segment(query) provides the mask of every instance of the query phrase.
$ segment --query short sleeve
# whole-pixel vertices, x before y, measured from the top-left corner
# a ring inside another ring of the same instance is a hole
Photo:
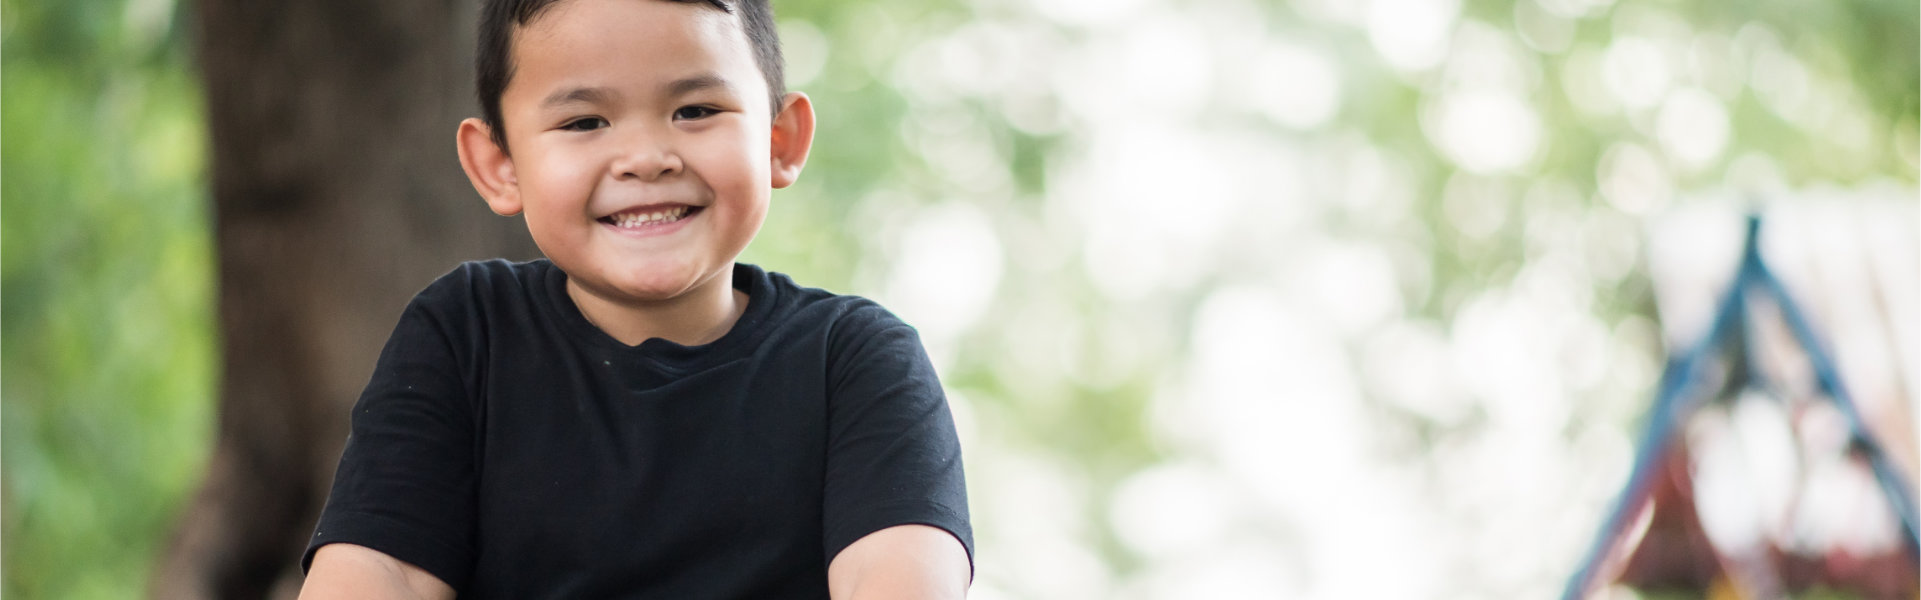
[[[353,408],[350,433],[325,507],[302,559],[303,571],[309,568],[317,549],[330,543],[350,543],[369,547],[425,570],[460,590],[472,571],[475,512],[475,414],[449,319],[445,310],[452,275],[431,286],[409,304],[383,350],[369,383]]]
[[[823,510],[825,555],[830,563],[839,552],[867,534],[896,525],[923,524],[946,530],[962,543],[972,563],[973,547],[959,443],[943,390],[916,332],[880,307],[870,304],[842,319],[830,343],[827,464]]]

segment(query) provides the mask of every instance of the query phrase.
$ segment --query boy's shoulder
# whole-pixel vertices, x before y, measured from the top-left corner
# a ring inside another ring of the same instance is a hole
[[[439,311],[458,309],[462,310],[489,305],[516,298],[529,299],[540,289],[548,278],[559,274],[551,262],[544,259],[517,261],[496,258],[463,262],[437,277],[415,295],[409,304],[409,308]]]
[[[555,269],[552,263],[545,258],[523,261],[513,261],[502,258],[464,261],[434,280],[422,293],[454,294],[462,292],[503,289],[525,289],[535,287]]]
[[[779,319],[804,325],[809,323],[825,325],[839,333],[864,334],[897,327],[910,327],[895,314],[876,301],[860,295],[839,293],[798,283],[787,274],[764,270],[752,264],[741,263],[736,266],[735,287],[748,291],[751,297],[760,291],[771,297],[777,309]],[[754,278],[765,282],[765,287],[756,289],[747,287]]]

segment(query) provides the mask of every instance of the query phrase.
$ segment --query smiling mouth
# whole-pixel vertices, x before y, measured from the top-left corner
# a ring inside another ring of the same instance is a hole
[[[669,207],[656,206],[639,207],[599,218],[599,222],[625,229],[641,228],[651,226],[670,224],[697,214],[703,207],[684,205],[676,205]]]

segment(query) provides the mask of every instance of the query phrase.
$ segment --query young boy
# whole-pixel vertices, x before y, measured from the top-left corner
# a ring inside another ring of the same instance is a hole
[[[810,150],[814,116],[808,96],[783,92],[777,41],[766,0],[487,0],[482,16],[478,84],[485,117],[461,122],[457,138],[462,167],[494,212],[522,216],[547,261],[466,263],[423,290],[406,308],[352,414],[352,431],[328,502],[305,555],[303,598],[877,598],[960,598],[971,576],[971,539],[958,446],[941,388],[913,330],[871,301],[798,286],[786,277],[734,262],[762,224],[771,191],[795,181]]]

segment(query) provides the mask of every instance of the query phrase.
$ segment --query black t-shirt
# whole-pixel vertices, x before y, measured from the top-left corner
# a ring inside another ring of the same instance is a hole
[[[788,277],[737,264],[732,284],[750,297],[747,309],[728,334],[709,344],[691,347],[656,338],[628,347],[591,325],[564,292],[565,275],[549,261],[494,261],[465,263],[424,290],[406,308],[352,414],[352,429],[326,506],[302,562],[305,568],[320,545],[343,542],[367,546],[424,569],[453,586],[463,598],[827,598],[826,566],[838,552],[865,534],[900,524],[927,524],[947,530],[973,552],[959,447],[942,389],[914,330],[872,301],[798,286]]]

